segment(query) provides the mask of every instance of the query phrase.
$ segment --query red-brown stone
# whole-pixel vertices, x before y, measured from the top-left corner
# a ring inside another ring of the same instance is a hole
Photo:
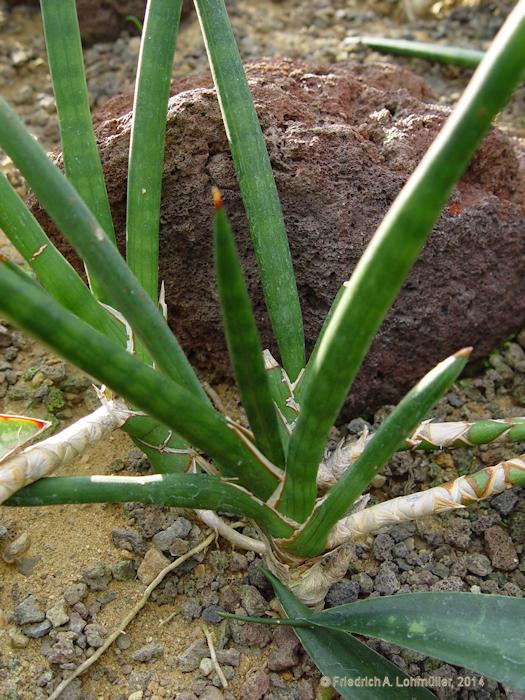
[[[303,309],[308,349],[312,345],[339,286],[349,277],[372,234],[441,127],[450,110],[433,102],[432,95],[420,78],[393,65],[363,66],[344,64],[318,69],[288,60],[270,60],[247,65],[247,72],[281,197]],[[353,415],[396,400],[435,363],[465,345],[473,345],[475,359],[486,354],[511,331],[523,325],[525,316],[525,283],[523,273],[525,254],[525,193],[522,144],[495,129],[490,132],[459,185],[454,190],[422,254],[379,333],[353,389],[349,407]],[[274,348],[262,298],[242,204],[215,95],[208,73],[175,83],[168,113],[161,219],[161,277],[165,282],[170,322],[192,362],[220,378],[230,375],[213,274],[211,185],[219,186],[236,235],[264,345]],[[96,116],[97,133],[120,246],[124,243],[126,180],[132,97],[123,95],[108,102]],[[42,211],[35,212],[56,241],[58,236]]]

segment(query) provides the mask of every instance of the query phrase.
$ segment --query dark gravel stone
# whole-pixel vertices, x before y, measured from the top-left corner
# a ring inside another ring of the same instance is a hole
[[[263,669],[259,669],[249,675],[242,685],[241,696],[242,700],[261,700],[265,695],[269,689],[269,674]]]
[[[42,622],[45,618],[45,613],[39,605],[33,595],[29,595],[14,608],[13,618],[15,623],[19,625],[23,625],[31,623]]]
[[[382,565],[374,581],[374,589],[384,595],[391,595],[397,592],[401,585],[395,571],[390,567]]]
[[[232,621],[231,626],[231,633],[234,642],[242,647],[258,648],[260,649],[265,648],[271,642],[272,636],[270,628],[264,625],[247,623],[236,623]]]
[[[256,616],[264,613],[268,608],[268,604],[266,600],[255,586],[251,585],[241,585],[240,589],[241,605],[246,611],[248,615]]]
[[[470,546],[471,536],[471,529],[470,522],[466,519],[455,517],[451,517],[448,522],[443,532],[444,540],[452,546],[458,549],[464,550],[468,550]]]
[[[353,580],[342,579],[331,586],[327,594],[325,601],[327,607],[333,607],[356,601],[359,595],[360,587],[358,582]]]
[[[199,666],[201,660],[208,655],[209,651],[206,642],[198,640],[188,646],[178,657],[178,666],[180,671],[184,673],[188,673],[196,670]]]
[[[497,510],[504,517],[509,515],[514,509],[518,501],[518,496],[513,488],[499,494],[495,497],[491,499],[490,503],[491,507]]]
[[[98,648],[102,646],[104,642],[103,638],[107,636],[107,630],[101,625],[97,623],[92,623],[85,626],[84,631],[88,645],[94,648]]]
[[[515,546],[509,535],[502,527],[496,525],[485,531],[485,547],[493,566],[497,569],[505,571],[510,571],[517,568],[519,562]]]
[[[46,619],[42,621],[28,626],[23,628],[23,632],[27,637],[34,638],[39,638],[43,637],[49,633],[52,628],[52,623]]]
[[[374,541],[373,548],[373,553],[375,558],[379,561],[383,561],[387,560],[392,559],[392,549],[394,545],[394,541],[392,537],[388,534],[384,533],[379,533],[376,537]]]
[[[272,649],[268,658],[268,668],[272,671],[281,672],[295,667],[299,661],[299,653],[300,644],[296,635],[290,627],[280,627],[275,631],[273,639]]]
[[[177,518],[168,528],[157,533],[153,537],[153,543],[157,549],[167,552],[176,540],[187,538],[190,533],[192,526],[191,522],[184,518]]]
[[[211,605],[202,610],[201,619],[211,624],[219,624],[223,618],[219,614],[220,612],[224,612],[224,609],[218,605]]]
[[[154,643],[150,643],[138,649],[131,654],[132,659],[137,662],[146,663],[153,659],[161,657],[164,653],[164,649],[161,645]]]
[[[134,580],[136,577],[136,572],[135,567],[132,561],[128,560],[122,560],[111,566],[112,575],[115,580],[122,581]]]
[[[476,534],[481,535],[490,527],[501,522],[501,516],[495,511],[490,510],[479,515],[475,513],[472,513],[471,524],[472,531]]]
[[[198,600],[191,598],[189,598],[182,603],[180,611],[182,617],[188,622],[199,617],[202,610],[202,606]]]
[[[465,591],[466,587],[462,579],[456,576],[451,576],[434,583],[431,587],[431,591],[437,591],[452,592]]]
[[[485,555],[477,553],[469,554],[464,557],[464,562],[468,571],[478,576],[483,577],[488,576],[492,570],[492,566],[490,560]]]
[[[227,649],[220,649],[216,651],[216,655],[218,663],[228,665],[234,667],[238,667],[240,662],[240,653],[238,649],[232,648]]]
[[[115,547],[129,551],[143,557],[147,550],[147,545],[139,533],[131,529],[116,529],[112,531],[112,541]]]
[[[111,570],[102,562],[97,562],[82,570],[82,576],[83,580],[90,589],[94,591],[101,591],[106,589],[112,577]]]
[[[360,593],[365,594],[365,595],[371,593],[374,589],[374,584],[373,580],[367,573],[363,572],[359,572],[351,577],[351,581],[358,583]]]
[[[389,529],[388,533],[396,542],[400,542],[414,535],[416,531],[415,523],[411,521],[406,521],[408,522],[401,523]]]

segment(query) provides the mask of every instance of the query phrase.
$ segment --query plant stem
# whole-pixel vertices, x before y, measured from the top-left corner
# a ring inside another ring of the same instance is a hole
[[[439,423],[424,420],[397,450],[404,451],[420,449],[425,450],[445,449],[459,447],[468,447],[487,444],[515,443],[525,441],[525,416],[506,419],[495,419],[466,422],[459,421]],[[317,479],[317,487],[324,491],[334,485],[362,454],[374,435],[363,434],[359,439],[342,441],[330,455],[321,463]]]

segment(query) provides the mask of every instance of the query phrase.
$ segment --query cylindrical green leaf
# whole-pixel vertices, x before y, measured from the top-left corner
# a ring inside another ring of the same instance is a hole
[[[98,222],[109,238],[114,243],[115,239],[112,219],[99,155],[92,125],[75,0],[41,0],[42,17],[49,64],[59,121],[65,171],[68,178],[94,215]],[[102,296],[104,302],[108,300],[96,279],[96,268],[87,268],[90,284],[94,283],[97,296]]]
[[[108,503],[131,502],[153,503],[164,506],[224,511],[253,519],[272,537],[282,537],[291,534],[292,528],[267,506],[251,497],[248,493],[216,477],[200,474],[160,474],[151,476],[132,477],[126,476],[51,477],[42,479],[20,490],[2,505],[9,506],[31,506],[82,503]]]
[[[57,301],[98,330],[104,333],[118,342],[125,343],[125,332],[123,326],[109,315],[97,301],[72,267],[60,253],[46,235],[36,220],[3,174],[0,174],[0,226],[13,245],[35,272],[40,282]]]
[[[41,147],[33,138],[12,109],[0,97],[0,146],[7,152],[31,186],[35,194],[64,235],[82,258],[96,271],[98,280],[106,291],[112,305],[121,311],[142,340],[159,368],[208,404],[208,399],[188,361],[162,315],[136,279],[89,209],[71,184],[51,161]]]
[[[280,203],[264,139],[253,103],[241,60],[223,0],[194,0],[203,34],[238,180],[246,211],[268,311],[282,358],[282,364],[293,381],[304,366],[304,337],[299,299]]]
[[[317,469],[331,428],[376,333],[418,256],[454,184],[460,177],[495,116],[507,101],[518,82],[525,66],[525,2],[520,1],[496,38],[455,109],[422,161],[393,204],[355,269],[333,313],[313,363],[308,365],[299,393],[301,412],[290,443],[286,479],[280,509],[301,523],[307,518],[315,502]]]
[[[214,460],[224,475],[237,478],[239,483],[263,498],[268,498],[278,485],[276,477],[266,469],[237,437],[220,414],[189,391],[139,360],[60,306],[37,286],[26,281],[4,263],[0,263],[0,309],[18,325],[49,345],[56,352],[113,390],[132,405],[141,409],[174,431],[197,449],[201,449]]]
[[[232,233],[218,193],[215,194],[216,207],[214,245],[216,277],[226,338],[231,361],[244,408],[257,445],[270,461],[280,467],[284,467],[284,457],[276,411],[272,399],[263,359],[262,349],[248,293]]]
[[[471,348],[461,351],[440,363],[413,387],[381,425],[368,444],[362,454],[331,489],[319,507],[313,514],[296,539],[291,542],[288,549],[301,557],[313,557],[323,553],[331,529],[367,487],[375,475],[385,464],[433,406],[457,378],[467,362]]]
[[[128,175],[126,237],[126,253],[128,265],[151,298],[156,302],[158,297],[158,241],[166,117],[173,60],[181,10],[182,0],[148,0],[142,36],[135,92]]]
[[[416,41],[368,36],[350,37],[350,43],[362,44],[381,53],[392,54],[424,59],[465,68],[476,68],[484,57],[484,52],[475,50]]]

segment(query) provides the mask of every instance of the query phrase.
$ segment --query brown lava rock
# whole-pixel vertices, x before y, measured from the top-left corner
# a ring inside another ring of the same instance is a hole
[[[418,76],[392,65],[365,66],[342,64],[317,69],[287,59],[249,63],[246,71],[267,143],[282,203],[302,302],[308,350],[312,345],[338,288],[350,275],[378,224],[443,124],[450,110],[432,102],[432,94]],[[522,145],[496,129],[490,132],[459,185],[454,190],[396,304],[383,325],[351,392],[350,412],[362,412],[399,399],[403,392],[435,363],[465,345],[475,346],[474,357],[484,356],[513,329],[523,326],[525,314],[525,286],[523,274],[525,213]],[[214,183],[221,189],[235,232],[265,348],[274,347],[259,284],[243,208],[210,75],[200,74],[174,84],[168,112],[161,220],[161,277],[165,282],[171,325],[192,360],[200,369],[215,370],[217,378],[231,375],[218,307],[212,261],[212,210],[209,191]],[[132,98],[124,95],[108,102],[94,118],[120,246],[124,243],[126,181]],[[42,210],[33,209],[55,242],[61,240]]]
[[[78,17],[82,40],[85,45],[90,45],[98,41],[111,40],[117,38],[122,30],[126,30],[133,34],[137,32],[136,26],[126,17],[133,16],[142,22],[144,18],[146,0],[76,0]],[[21,5],[38,7],[41,0],[7,0],[7,4],[13,6]],[[188,15],[192,8],[193,4],[192,0],[184,0],[181,17],[183,18]]]

